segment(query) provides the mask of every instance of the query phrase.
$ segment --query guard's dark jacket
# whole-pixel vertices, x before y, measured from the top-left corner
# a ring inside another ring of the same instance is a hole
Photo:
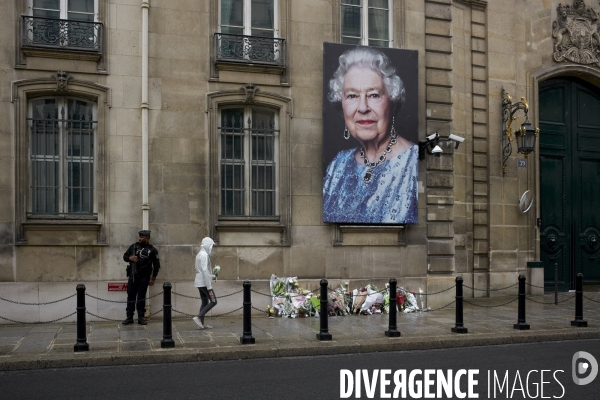
[[[160,268],[160,263],[157,249],[150,244],[143,246],[138,242],[131,245],[128,250],[123,254],[123,259],[130,264],[127,268],[127,276],[133,275],[137,277],[151,276],[155,279]],[[131,262],[128,258],[135,254],[138,258],[138,262]]]

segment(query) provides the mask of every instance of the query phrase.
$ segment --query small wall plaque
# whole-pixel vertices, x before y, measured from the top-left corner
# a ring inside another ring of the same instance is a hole
[[[115,283],[112,282],[108,283],[108,291],[126,291],[127,289],[128,284],[126,283]]]

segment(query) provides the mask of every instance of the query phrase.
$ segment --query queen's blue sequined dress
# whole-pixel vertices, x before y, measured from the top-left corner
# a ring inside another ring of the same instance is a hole
[[[412,144],[407,150],[395,157],[388,160],[374,169],[371,183],[364,183],[363,178],[368,169],[366,166],[358,164],[354,158],[357,148],[340,151],[328,166],[323,187],[323,222],[328,223],[387,224],[417,224],[418,174],[418,145]]]

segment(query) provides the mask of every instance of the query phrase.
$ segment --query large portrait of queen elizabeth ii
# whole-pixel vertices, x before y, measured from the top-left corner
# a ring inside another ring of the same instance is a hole
[[[418,51],[324,43],[323,122],[323,223],[358,224],[417,224],[418,172],[418,120],[417,111],[418,93]]]

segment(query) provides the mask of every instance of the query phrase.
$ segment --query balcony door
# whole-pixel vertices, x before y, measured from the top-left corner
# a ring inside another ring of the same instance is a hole
[[[541,220],[540,241],[541,259],[544,263],[546,285],[553,288],[556,268],[560,288],[564,290],[573,289],[576,273],[583,273],[585,283],[600,282],[600,89],[584,81],[574,78],[553,78],[541,83],[539,87],[540,139],[540,212]]]
[[[279,37],[278,0],[220,0],[219,19],[219,29],[218,58],[232,61],[253,62],[275,62],[281,58],[280,41],[274,39]]]
[[[33,17],[61,19],[75,21],[94,22],[97,13],[94,0],[31,0],[31,8]]]
[[[22,16],[23,20],[22,33],[23,40],[22,45],[29,46],[71,50],[100,51],[101,47],[101,24],[96,22],[98,13],[97,1],[93,0],[29,0],[28,7],[28,15]]]

